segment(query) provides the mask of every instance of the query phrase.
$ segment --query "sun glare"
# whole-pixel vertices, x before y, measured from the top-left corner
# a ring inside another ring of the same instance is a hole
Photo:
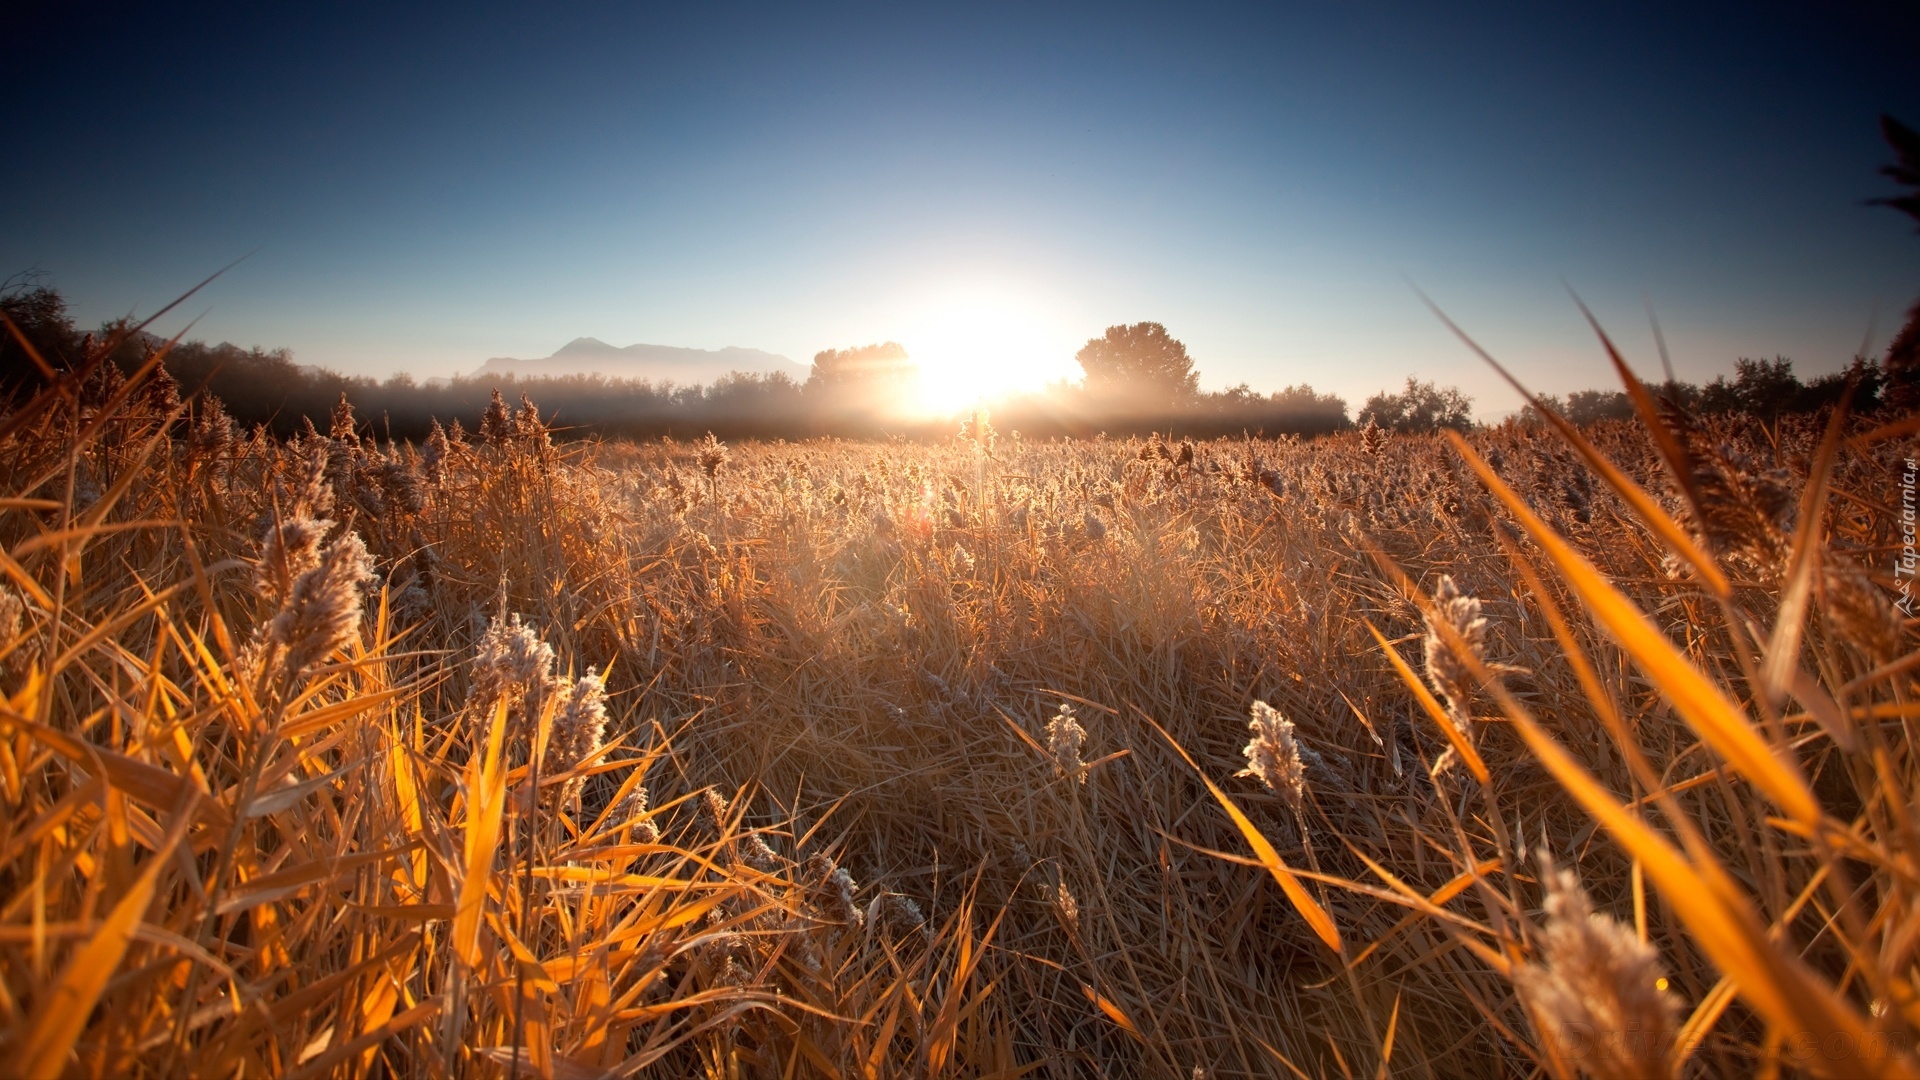
[[[1078,377],[1080,371],[1073,360],[1074,338],[1033,305],[996,290],[969,290],[947,294],[931,304],[913,324],[903,343],[920,371],[919,400],[911,404],[922,413],[958,412],[980,401],[1040,388],[1050,382]]]

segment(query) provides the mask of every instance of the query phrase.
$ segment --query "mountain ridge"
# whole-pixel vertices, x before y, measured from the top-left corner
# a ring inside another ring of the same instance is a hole
[[[708,384],[731,373],[781,374],[803,382],[810,368],[785,356],[756,349],[730,345],[716,350],[642,343],[618,347],[589,335],[572,339],[549,356],[538,358],[491,357],[472,375],[518,375],[522,376],[594,374],[659,383]]]

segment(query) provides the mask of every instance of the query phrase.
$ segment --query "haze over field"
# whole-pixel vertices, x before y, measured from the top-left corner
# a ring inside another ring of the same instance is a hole
[[[715,351],[646,344],[615,346],[591,337],[580,337],[568,343],[549,356],[532,359],[493,356],[468,375],[484,378],[489,375],[560,376],[582,373],[657,383],[706,384],[732,373],[779,374],[804,382],[809,366],[761,350],[729,346]]]

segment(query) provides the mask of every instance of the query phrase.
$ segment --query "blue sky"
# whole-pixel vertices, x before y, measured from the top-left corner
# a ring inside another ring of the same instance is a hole
[[[1008,334],[1022,370],[1070,366],[1073,348],[1111,323],[1156,319],[1189,345],[1207,386],[1312,384],[1358,400],[1412,372],[1465,386],[1487,416],[1513,404],[1417,300],[1416,284],[1542,390],[1605,384],[1604,361],[1564,289],[1577,288],[1646,368],[1657,366],[1643,303],[1657,308],[1683,377],[1728,370],[1737,355],[1788,355],[1804,373],[1839,368],[1874,327],[1883,345],[1920,289],[1920,236],[1896,213],[1860,203],[1888,190],[1875,118],[1884,110],[1920,123],[1920,14],[1901,4],[1625,6],[1569,14],[1541,5],[1269,5],[475,6],[456,8],[320,5],[301,11],[185,7],[132,12],[42,2],[20,18],[10,59],[12,160],[0,182],[0,272],[42,268],[87,320],[151,311],[238,256],[251,255],[182,309],[196,336],[293,349],[298,359],[356,373],[446,375],[496,355],[543,356],[575,336],[698,347],[753,346],[805,361],[815,351],[895,337],[931,356],[961,323],[974,350]]]

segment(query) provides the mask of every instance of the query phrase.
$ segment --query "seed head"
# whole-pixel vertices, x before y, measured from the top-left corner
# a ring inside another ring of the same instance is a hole
[[[661,837],[660,829],[651,821],[649,814],[649,792],[645,786],[636,784],[622,800],[609,820],[632,829],[634,835],[646,843],[658,843]]]
[[[1824,577],[1826,615],[1840,634],[1878,663],[1890,660],[1904,651],[1904,626],[1887,595],[1856,564],[1835,558],[1828,564]]]
[[[327,447],[316,440],[305,444],[293,463],[291,481],[291,506],[287,509],[290,516],[323,516],[333,510],[334,494],[329,477],[330,454]]]
[[[6,654],[0,660],[0,673],[12,677],[18,677],[26,671],[31,658],[31,645],[20,640],[27,620],[28,610],[27,604],[10,585],[0,581],[0,653]]]
[[[771,873],[778,869],[780,864],[779,856],[766,842],[758,831],[747,833],[740,844],[745,850],[744,861],[750,866],[763,872]]]
[[[366,472],[383,506],[407,515],[418,514],[425,509],[426,499],[421,475],[409,461],[394,456],[382,458]]]
[[[1443,575],[1433,595],[1433,612],[1426,617],[1427,631],[1424,643],[1426,672],[1431,686],[1446,698],[1457,724],[1462,722],[1474,682],[1467,666],[1447,643],[1436,625],[1442,621],[1456,632],[1471,652],[1474,659],[1484,660],[1483,651],[1487,622],[1481,614],[1481,601],[1461,592],[1450,577]]]
[[[1305,797],[1305,769],[1293,721],[1263,701],[1252,702],[1249,729],[1254,733],[1243,750],[1248,766],[1235,775],[1257,777],[1268,788],[1283,796],[1296,812],[1303,812]]]
[[[959,433],[960,440],[971,444],[979,451],[991,455],[998,435],[990,422],[987,410],[983,407],[977,407],[962,421]]]
[[[514,428],[512,415],[497,387],[492,393],[490,401],[482,417],[480,428],[481,439],[487,444],[494,446],[504,446],[510,441],[514,433]]]
[[[730,449],[709,431],[702,442],[698,444],[698,463],[704,474],[711,480],[715,478],[720,470],[726,465],[730,457]]]
[[[1083,528],[1088,539],[1096,542],[1104,539],[1107,533],[1107,527],[1101,519],[1089,509],[1084,512],[1083,521]]]
[[[291,594],[296,580],[320,564],[322,541],[334,522],[300,516],[269,523],[261,543],[261,552],[255,573],[255,583],[261,594],[276,605],[283,604]]]
[[[1540,852],[1547,889],[1545,907],[1548,920],[1537,941],[1538,962],[1517,966],[1512,980],[1543,1041],[1553,1046],[1563,1059],[1597,1080],[1630,1080],[1669,1073],[1676,1032],[1677,1003],[1664,991],[1663,971],[1656,950],[1608,915],[1596,912],[1573,872],[1553,869],[1549,854]]]
[[[215,459],[224,458],[232,452],[236,438],[233,419],[218,400],[209,395],[203,399],[204,406],[196,411],[189,433],[189,446],[197,456]]]
[[[495,617],[479,643],[471,672],[468,704],[476,716],[483,717],[503,700],[507,702],[510,711],[537,710],[554,683],[552,672],[555,652],[515,613],[509,618]]]
[[[543,421],[536,405],[524,391],[521,395],[521,408],[515,412],[512,422],[514,435],[534,450],[544,450],[552,446],[547,426]]]
[[[422,447],[422,460],[428,481],[438,484],[444,476],[444,467],[450,448],[447,432],[436,419],[432,421],[430,431]]]
[[[1080,754],[1087,737],[1071,705],[1063,702],[1058,712],[1048,723],[1046,729],[1048,749],[1053,758],[1056,774],[1062,777],[1075,777],[1084,785],[1086,781],[1086,768]]]
[[[864,920],[864,914],[853,900],[857,887],[849,872],[825,855],[817,852],[807,858],[803,871],[803,879],[815,904],[828,919],[849,926],[861,926]]]
[[[590,668],[586,674],[576,679],[561,691],[548,740],[548,771],[556,775],[574,769],[601,749],[607,718],[604,678]]]
[[[164,415],[172,412],[180,403],[178,383],[163,364],[154,368],[148,378],[144,388],[147,406],[155,413]],[[151,358],[153,352],[149,351],[143,361]]]
[[[909,933],[918,934],[924,940],[931,939],[924,914],[915,901],[899,893],[882,892],[866,907],[865,922],[868,933],[882,932],[891,938]]]
[[[1387,441],[1387,432],[1378,425],[1374,417],[1369,416],[1366,426],[1361,429],[1361,451],[1370,456],[1378,455],[1384,448]]]
[[[373,579],[373,563],[358,534],[349,531],[333,542],[317,565],[298,574],[280,610],[269,625],[267,641],[285,650],[285,668],[296,676],[353,638],[360,620],[363,588]]]
[[[1080,909],[1077,901],[1063,878],[1052,891],[1051,899],[1061,921],[1071,935],[1078,937],[1080,921]]]

